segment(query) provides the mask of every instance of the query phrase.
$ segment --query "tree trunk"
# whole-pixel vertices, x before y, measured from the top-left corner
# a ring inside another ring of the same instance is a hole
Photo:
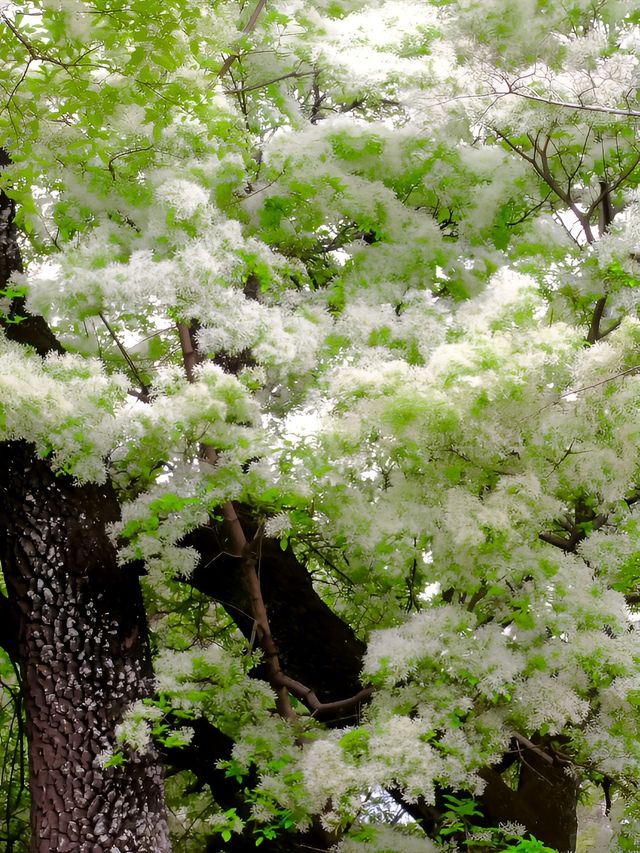
[[[574,853],[577,841],[577,810],[579,781],[575,772],[570,765],[555,760],[551,764],[534,753],[529,753],[521,763],[518,790],[519,796],[526,802],[534,804],[535,818],[528,826],[529,831],[549,846],[563,853]]]
[[[127,755],[125,765],[105,768],[99,756],[114,747],[114,730],[127,706],[151,693],[153,685],[145,619],[138,579],[135,573],[117,565],[114,548],[105,531],[105,525],[118,517],[118,504],[110,486],[77,485],[66,475],[55,476],[46,462],[37,458],[32,447],[22,441],[0,444],[0,557],[17,626],[17,661],[21,672],[26,713],[32,805],[32,853],[79,851],[86,853],[162,853],[169,850],[161,767],[155,751]]]
[[[575,853],[577,838],[577,809],[579,780],[571,765],[554,757],[552,750],[541,749],[539,753],[531,750],[519,755],[519,765],[517,790],[513,790],[504,781],[497,770],[488,768],[479,773],[488,785],[479,799],[480,805],[486,815],[490,815],[492,826],[500,822],[515,821],[524,825],[529,833],[548,846],[562,853]]]

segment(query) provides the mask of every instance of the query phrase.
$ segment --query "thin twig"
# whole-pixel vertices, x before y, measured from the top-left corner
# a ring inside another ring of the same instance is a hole
[[[623,377],[640,371],[640,365],[638,365],[627,369],[604,379],[589,385],[581,387],[572,391],[568,391],[560,395],[558,399],[560,400],[571,396],[600,386],[617,378]]]
[[[427,102],[428,106],[442,106],[458,100],[479,100],[491,98],[496,100],[511,95],[538,102],[574,111],[583,111],[614,115],[633,118],[640,118],[640,111],[629,109],[624,109],[595,104],[592,105],[561,101],[556,99],[533,95],[510,87],[507,91],[497,91],[493,90],[489,92],[470,94],[462,94],[435,101]]]
[[[240,88],[225,90],[225,94],[236,94],[236,95],[258,90],[273,84],[288,79],[309,76],[315,72],[300,72],[296,71],[284,74],[278,77],[249,86],[244,86]]]
[[[135,364],[101,311],[98,315],[107,329],[130,369],[140,386],[143,397],[148,399],[148,388],[141,376]]]
[[[549,754],[524,736],[518,733],[514,733],[513,736],[518,745],[518,752],[520,752],[522,747],[523,747],[539,756],[548,764],[554,764],[554,759]]]
[[[601,105],[590,105],[578,103],[565,102],[551,98],[547,98],[540,96],[536,96],[520,90],[512,90],[502,93],[492,93],[493,96],[497,95],[500,96],[512,95],[533,101],[576,111],[585,111],[636,118],[640,118],[640,111],[627,109],[627,110]]]
[[[146,146],[142,147],[136,147],[118,153],[111,157],[108,162],[107,167],[114,181],[116,180],[115,170],[113,166],[114,161],[122,157],[135,153],[144,152],[152,149],[152,146]]]
[[[66,63],[60,60],[38,51],[30,41],[24,36],[4,13],[0,13],[0,17],[20,43],[24,46],[32,60],[47,62],[57,65],[66,69],[69,67],[70,63]]]
[[[532,417],[537,415],[549,408],[558,404],[564,399],[571,397],[578,394],[601,386],[618,378],[634,374],[640,371],[640,365],[638,365],[627,369],[594,383],[572,390],[567,391],[560,395],[555,399],[539,408],[536,412],[531,415],[527,415],[522,421],[526,421]]]
[[[311,710],[314,716],[323,716],[334,713],[340,713],[345,710],[349,710],[370,698],[374,691],[373,687],[364,688],[354,695],[345,699],[329,702],[321,702],[313,689],[290,677],[281,672],[277,677],[278,681]]]

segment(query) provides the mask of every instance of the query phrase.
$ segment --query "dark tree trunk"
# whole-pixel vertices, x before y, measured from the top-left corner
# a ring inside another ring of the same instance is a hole
[[[117,565],[115,551],[104,526],[118,517],[118,506],[110,486],[77,485],[66,475],[55,476],[46,462],[37,458],[32,447],[22,441],[0,444],[0,556],[17,628],[17,658],[22,676],[29,752],[33,853],[80,851],[95,853],[161,853],[170,849],[165,815],[162,772],[156,752],[129,754],[123,766],[103,768],[99,755],[114,747],[114,731],[128,705],[151,694],[152,674],[142,600],[136,575]]]
[[[521,763],[518,790],[518,794],[521,800],[533,807],[535,819],[528,824],[529,831],[547,845],[563,853],[572,853],[576,850],[577,836],[577,811],[579,780],[574,770],[564,762],[554,761],[550,763],[534,753],[529,753]]]
[[[571,764],[556,753],[552,746],[544,744],[543,738],[525,748],[515,738],[512,742],[513,753],[501,768],[485,768],[480,774],[487,784],[479,800],[485,815],[490,815],[492,825],[513,820],[525,826],[528,832],[546,845],[562,853],[574,853],[577,841],[577,813],[579,778]],[[515,761],[518,765],[516,790],[508,786],[500,774]]]

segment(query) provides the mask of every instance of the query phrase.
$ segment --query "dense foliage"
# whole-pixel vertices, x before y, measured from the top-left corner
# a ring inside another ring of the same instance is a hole
[[[306,849],[410,851],[574,848],[576,799],[580,800],[579,850],[637,850],[640,843],[640,674],[635,612],[640,599],[640,315],[640,143],[640,16],[632,0],[283,0],[275,5],[177,0],[44,0],[23,5],[1,4],[0,144],[8,153],[1,186],[14,201],[24,272],[13,272],[3,291],[0,349],[0,440],[25,440],[69,484],[114,484],[122,516],[108,528],[122,564],[141,568],[158,693],[126,708],[100,761],[124,774],[134,752],[157,748],[166,756],[168,816],[176,850],[303,849],[296,839],[315,832]],[[26,849],[17,679],[7,657],[2,669],[0,781],[7,849]],[[28,323],[42,314],[57,345],[34,343]],[[562,829],[558,815],[540,817],[557,799],[570,812]],[[528,813],[516,795],[524,790],[536,814]]]

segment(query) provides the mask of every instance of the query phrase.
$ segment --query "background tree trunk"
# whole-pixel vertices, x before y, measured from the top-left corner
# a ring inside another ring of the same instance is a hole
[[[534,804],[536,819],[528,824],[528,830],[549,846],[555,848],[562,853],[572,853],[576,850],[578,824],[577,819],[577,812],[579,781],[575,772],[568,764],[555,761],[549,763],[535,753],[528,753],[525,760],[521,761],[518,789],[519,797],[525,802]]]
[[[117,565],[115,551],[104,526],[118,517],[118,506],[110,486],[77,485],[66,475],[55,476],[46,462],[37,458],[33,448],[22,441],[0,444],[0,556],[17,627],[17,659],[22,676],[28,741],[32,806],[32,852],[69,851],[160,853],[169,850],[161,768],[155,751],[128,755],[124,766],[103,768],[99,755],[114,746],[114,730],[127,706],[152,692],[152,675],[144,614],[137,575]]]

